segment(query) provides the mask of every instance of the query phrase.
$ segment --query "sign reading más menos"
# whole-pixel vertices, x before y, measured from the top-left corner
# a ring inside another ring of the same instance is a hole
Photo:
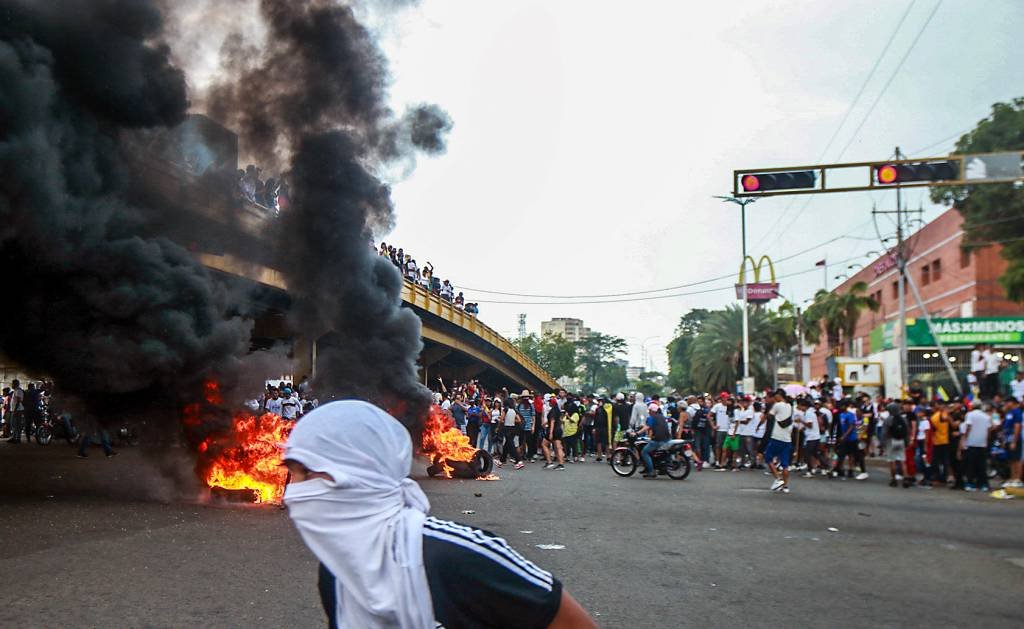
[[[979,343],[1004,344],[1024,344],[1024,317],[981,317],[977,318],[933,318],[932,321],[940,341],[945,345],[971,345]],[[935,342],[929,331],[926,320],[922,318],[914,319],[907,318],[907,339],[909,347],[927,347],[934,346]],[[890,321],[875,328],[871,334],[871,351],[896,347],[895,322]]]

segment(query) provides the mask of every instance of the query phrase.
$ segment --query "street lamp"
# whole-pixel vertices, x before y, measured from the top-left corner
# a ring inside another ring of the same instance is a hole
[[[850,276],[844,273],[842,274],[837,275],[833,278],[836,280],[841,280],[846,279]]]
[[[748,310],[747,275],[744,271],[742,275],[743,319],[743,369],[744,393],[748,393],[746,389],[746,384],[749,377],[749,333]],[[755,197],[738,198],[733,196],[717,196],[713,197],[720,199],[724,202],[734,203],[741,207],[741,227],[742,255],[741,268],[745,267],[747,255],[745,227],[745,210],[747,205],[756,201]]]
[[[847,266],[848,270],[855,268],[853,267],[858,267],[863,268],[863,265],[859,263],[853,263]]]

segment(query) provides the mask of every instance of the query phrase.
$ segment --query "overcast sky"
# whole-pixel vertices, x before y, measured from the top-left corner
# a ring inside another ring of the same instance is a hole
[[[535,0],[513,2],[426,0],[402,15],[383,37],[394,75],[394,106],[426,101],[442,105],[454,119],[447,155],[421,160],[415,174],[394,186],[399,224],[386,240],[402,246],[480,302],[481,319],[506,336],[516,335],[518,313],[527,313],[528,331],[539,332],[540,321],[559,316],[581,317],[590,328],[627,338],[631,364],[639,364],[644,342],[655,367],[666,368],[663,348],[682,314],[694,307],[719,308],[736,299],[733,287],[741,258],[739,209],[711,197],[729,191],[734,168],[798,165],[825,161],[887,160],[895,147],[941,156],[953,146],[953,137],[987,115],[992,103],[1023,95],[1024,1],[945,0],[922,32],[937,0],[917,0],[835,141],[824,151],[910,2],[618,2]],[[822,270],[813,263],[827,256],[833,275],[878,246],[870,220],[871,205],[892,209],[893,194],[859,193],[761,199],[748,208],[748,253],[779,258],[841,236],[850,236],[776,265],[779,275],[810,271],[781,280],[783,294],[800,302],[823,285]],[[479,290],[562,296],[611,294],[676,286],[727,275],[733,277],[657,295],[707,289],[713,292],[645,301],[572,305],[488,303],[498,301],[569,301],[487,294]],[[912,191],[909,206],[925,205],[927,220],[939,214],[922,192]],[[919,32],[921,37],[896,75],[892,75]]]

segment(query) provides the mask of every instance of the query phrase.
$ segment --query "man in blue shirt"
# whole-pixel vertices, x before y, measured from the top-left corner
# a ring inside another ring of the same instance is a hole
[[[648,416],[638,435],[651,434],[651,439],[642,450],[641,455],[645,468],[644,479],[655,479],[657,475],[654,470],[651,453],[665,444],[671,437],[666,418],[662,415],[659,405],[652,402],[648,407]]]
[[[859,446],[858,421],[855,413],[851,409],[849,400],[843,399],[838,404],[839,415],[838,420],[837,458],[836,467],[833,471],[833,477],[844,477],[844,460],[849,459],[850,465],[847,475],[852,477],[857,457],[857,450]]]
[[[1002,426],[1004,438],[1004,445],[1011,468],[1010,478],[1004,483],[1004,487],[1020,487],[1024,486],[1021,478],[1022,474],[1022,422],[1024,422],[1024,414],[1019,401],[1011,397],[1004,403],[1005,415]]]

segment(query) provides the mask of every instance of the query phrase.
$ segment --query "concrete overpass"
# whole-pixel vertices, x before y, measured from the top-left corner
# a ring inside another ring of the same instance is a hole
[[[464,312],[420,286],[404,280],[402,290],[403,303],[421,318],[424,347],[419,362],[424,383],[432,386],[440,375],[447,383],[454,379],[461,381],[477,378],[489,388],[507,386],[510,390],[527,388],[536,391],[555,390],[558,385],[548,373],[506,339],[475,317]],[[287,302],[287,284],[281,273],[269,267],[252,263],[229,254],[196,253],[197,258],[207,267],[216,271],[246,278],[279,293],[277,297]],[[299,339],[295,344],[296,373],[315,373],[317,340]],[[283,327],[267,321],[257,321],[258,327],[271,328],[270,336],[283,335]]]
[[[192,251],[209,269],[246,278],[265,288],[261,293],[267,314],[256,319],[257,339],[268,343],[290,337],[283,320],[290,301],[283,276],[269,266],[275,262],[264,255],[270,250],[264,245],[268,226],[276,219],[273,213],[261,206],[231,198],[238,155],[237,139],[232,132],[203,115],[191,115],[180,127],[154,136],[144,135],[138,141],[131,165],[139,180],[148,184],[134,191],[144,202],[142,207],[164,207],[190,214],[196,220],[161,223],[159,214],[151,217],[164,233]],[[558,386],[550,375],[490,327],[420,287],[405,281],[402,291],[403,302],[421,318],[424,349],[419,358],[424,382],[435,383],[438,375],[449,381],[479,378],[486,386],[538,390],[553,390]],[[295,339],[296,375],[315,372],[316,339]],[[191,154],[214,155],[216,166],[197,173]]]

